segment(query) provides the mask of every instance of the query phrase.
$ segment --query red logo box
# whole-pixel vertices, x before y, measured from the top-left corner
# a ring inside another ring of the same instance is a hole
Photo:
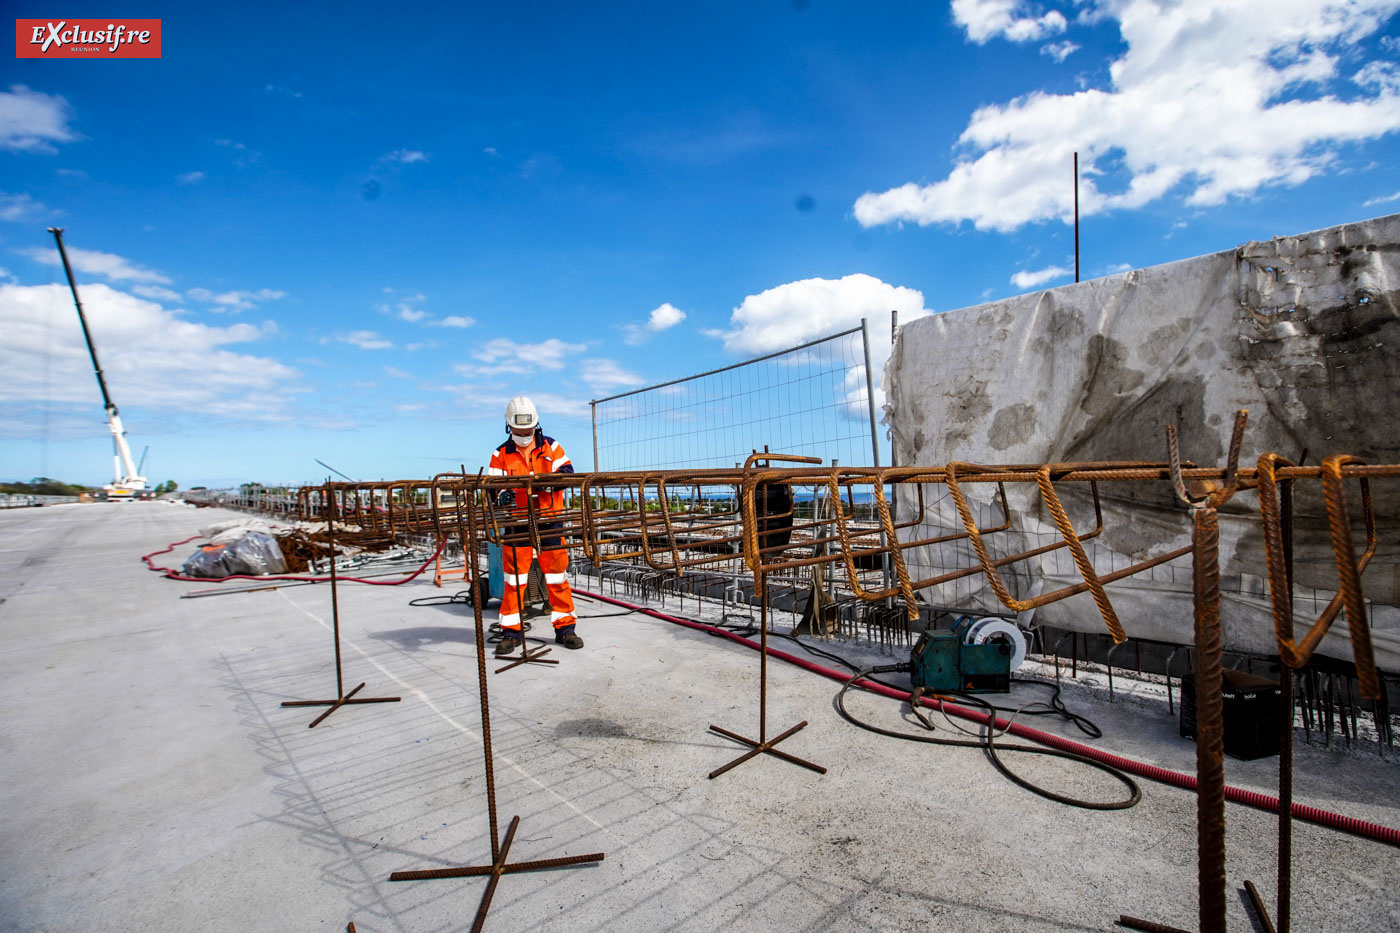
[[[161,58],[161,19],[130,19],[104,18],[58,20],[16,19],[16,58]]]

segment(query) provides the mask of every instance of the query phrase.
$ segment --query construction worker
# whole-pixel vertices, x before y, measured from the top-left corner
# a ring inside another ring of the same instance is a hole
[[[503,476],[574,473],[574,469],[562,446],[541,431],[536,407],[529,397],[517,396],[508,402],[505,415],[509,438],[494,451],[486,471],[488,475]],[[547,534],[552,530],[546,522],[539,525],[541,550],[537,556],[547,589],[556,643],[571,649],[583,648],[583,640],[577,635],[573,601],[567,577],[568,554],[560,537]],[[505,589],[498,613],[502,636],[496,647],[496,655],[507,655],[523,644],[521,610],[534,550],[531,546],[514,547],[506,546],[502,549]],[[538,516],[542,519],[563,508],[564,492],[536,484],[533,489]],[[527,506],[525,489],[500,491],[497,506],[518,509],[522,514]]]

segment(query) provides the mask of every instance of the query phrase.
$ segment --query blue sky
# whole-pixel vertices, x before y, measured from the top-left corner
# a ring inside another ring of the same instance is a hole
[[[48,226],[64,226],[102,363],[137,457],[149,445],[146,474],[186,486],[320,480],[318,458],[357,478],[411,478],[484,462],[501,438],[504,401],[525,392],[582,468],[591,466],[588,400],[730,363],[839,330],[898,306],[902,320],[1073,281],[1072,152],[1081,152],[1082,275],[1085,279],[1400,211],[1400,0],[1177,0],[955,0],[951,5],[760,0],[752,3],[380,5],[148,4],[122,12],[163,20],[160,60],[11,60],[0,80],[0,440],[0,479],[50,476],[89,484],[110,480],[110,439]],[[10,7],[16,17],[106,17],[109,7],[68,1],[61,10],[25,0]]]

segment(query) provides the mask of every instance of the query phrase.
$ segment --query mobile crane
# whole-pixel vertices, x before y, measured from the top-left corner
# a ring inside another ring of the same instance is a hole
[[[153,493],[133,462],[117,407],[111,398],[99,363],[62,238],[63,229],[50,227],[47,231],[54,235],[77,311],[86,345],[93,363],[96,377],[102,394],[109,427],[114,440],[114,481],[103,486],[107,500],[114,501],[151,498]]]

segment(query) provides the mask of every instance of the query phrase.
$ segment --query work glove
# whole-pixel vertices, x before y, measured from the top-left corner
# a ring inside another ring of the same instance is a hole
[[[496,507],[504,509],[512,508],[515,503],[513,490],[505,489],[507,490],[501,490],[496,494],[495,503]]]

